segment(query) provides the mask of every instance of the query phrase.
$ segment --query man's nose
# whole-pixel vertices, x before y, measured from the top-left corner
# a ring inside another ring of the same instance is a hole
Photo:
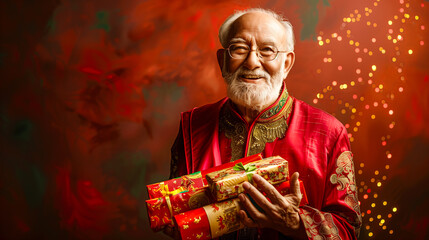
[[[258,57],[258,53],[257,50],[250,50],[247,57],[244,61],[243,65],[250,70],[253,70],[259,67],[261,67],[261,63],[260,60],[262,60]]]

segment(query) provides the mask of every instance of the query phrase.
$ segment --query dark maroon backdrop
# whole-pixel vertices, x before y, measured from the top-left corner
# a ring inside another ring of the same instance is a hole
[[[347,126],[352,143],[363,218],[362,239],[423,239],[429,237],[429,217],[427,213],[429,172],[429,77],[428,0],[373,0],[351,1],[330,0],[214,1],[169,1],[163,0],[131,1],[96,0],[30,1],[17,0],[0,2],[1,20],[0,66],[2,75],[0,87],[1,239],[27,238],[32,239],[153,239],[166,238],[160,233],[153,233],[149,228],[144,201],[148,198],[144,185],[167,179],[169,170],[169,150],[177,132],[180,112],[219,99],[225,95],[225,87],[214,56],[218,48],[217,31],[223,20],[236,9],[259,6],[276,10],[288,16],[294,26],[297,40],[295,65],[287,81],[289,92],[294,96],[333,114]]]

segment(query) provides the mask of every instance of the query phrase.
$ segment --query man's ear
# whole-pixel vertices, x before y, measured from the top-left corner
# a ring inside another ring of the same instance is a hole
[[[217,52],[217,58],[218,64],[220,68],[221,72],[222,71],[224,63],[224,59],[225,49],[218,49]]]
[[[285,78],[286,78],[292,67],[294,63],[295,59],[295,53],[293,52],[288,52],[286,56],[285,63],[284,61],[285,66],[284,70]]]

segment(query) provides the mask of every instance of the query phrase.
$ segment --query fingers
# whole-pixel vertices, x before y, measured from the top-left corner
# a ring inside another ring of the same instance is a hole
[[[263,209],[263,211],[267,212],[271,212],[272,210],[272,205],[264,195],[257,189],[252,185],[247,182],[245,182],[244,184],[243,182],[243,187],[246,193],[248,193],[250,196],[259,207]],[[259,212],[254,206],[250,200],[246,196],[246,198],[251,205],[253,207]],[[249,210],[248,208],[245,209]]]
[[[300,185],[298,180],[299,176],[299,174],[300,173],[296,172],[291,176],[290,187],[291,185],[291,194],[292,194],[299,198],[300,201],[302,197],[302,195],[300,189]]]
[[[242,209],[240,212],[240,216],[242,219],[244,224],[249,227],[263,227],[263,226],[258,224],[267,223],[268,221],[267,216],[259,211],[252,203],[248,197],[243,194],[240,194],[239,197],[240,201],[245,209],[252,219],[248,218],[246,213],[242,214]]]
[[[275,189],[273,185],[260,176],[256,174],[254,175],[253,176],[253,180],[261,190],[267,194],[267,196],[271,201],[272,202],[276,204],[281,202],[283,200],[283,196]],[[269,201],[265,199],[267,198],[261,194],[266,201],[268,202]]]
[[[249,218],[244,210],[240,210],[239,215],[240,218],[243,224],[247,227],[257,227],[257,225],[253,220]]]

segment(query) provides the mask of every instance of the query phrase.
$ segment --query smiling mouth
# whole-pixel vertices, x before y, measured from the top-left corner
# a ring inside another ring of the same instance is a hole
[[[262,76],[256,75],[241,75],[241,78],[253,80],[256,80],[262,78]]]

